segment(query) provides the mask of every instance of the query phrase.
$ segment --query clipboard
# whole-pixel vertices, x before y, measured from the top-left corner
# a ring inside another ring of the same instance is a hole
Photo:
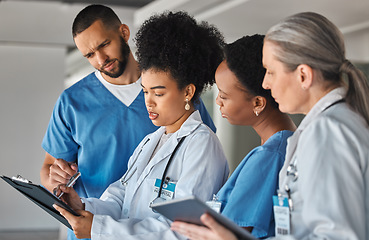
[[[10,178],[6,176],[0,176],[2,179],[13,187],[29,199],[48,213],[69,228],[72,229],[71,225],[68,222],[52,205],[55,204],[65,209],[74,215],[79,217],[79,214],[75,212],[72,208],[58,198],[43,187],[39,185],[34,184],[26,180],[19,179],[15,178]]]
[[[201,201],[194,196],[188,196],[190,197],[179,198],[151,204],[152,209],[156,211],[172,221],[176,220],[194,224],[204,226],[200,219],[200,216],[205,213],[209,214],[220,224],[226,228],[231,231],[236,235],[238,239],[249,240],[257,240],[252,234],[224,216],[216,212],[212,209],[205,203]]]

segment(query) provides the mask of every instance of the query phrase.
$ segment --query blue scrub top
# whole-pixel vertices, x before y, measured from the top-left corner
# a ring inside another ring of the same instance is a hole
[[[83,79],[64,91],[57,101],[52,114],[47,131],[42,142],[42,147],[51,155],[56,158],[61,158],[69,162],[77,162],[79,169],[82,174],[74,187],[81,197],[100,197],[104,190],[113,182],[120,178],[125,172],[127,168],[127,163],[135,148],[147,134],[154,132],[157,128],[149,119],[142,90],[132,104],[128,107],[119,100],[96,78],[95,73],[91,73]],[[201,100],[200,104],[196,106],[200,111],[204,122],[215,132],[215,127],[211,118]]]
[[[143,93],[141,92],[131,105],[127,107],[106,89],[96,77],[94,73],[92,73],[63,92],[56,103],[47,131],[42,143],[42,147],[51,155],[56,158],[61,158],[69,162],[77,162],[79,169],[82,174],[80,179],[76,183],[75,188],[81,197],[99,197],[109,185],[123,175],[127,168],[127,162],[133,151],[143,137],[157,129],[152,123],[148,116],[144,101]]]
[[[261,146],[255,148],[244,158],[218,193],[218,200],[222,203],[221,208],[221,213],[233,221],[238,225],[242,227],[253,227],[252,234],[258,238],[274,236],[274,231],[275,225],[273,211],[272,196],[276,194],[278,183],[278,178],[279,172],[283,165],[285,158],[287,138],[291,136],[293,132],[286,130],[275,133]]]

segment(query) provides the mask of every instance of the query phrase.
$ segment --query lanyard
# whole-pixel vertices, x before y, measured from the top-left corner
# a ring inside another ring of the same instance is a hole
[[[335,102],[334,102],[323,110],[323,112],[330,108],[331,107],[339,103],[344,102],[345,102],[345,99],[344,98],[339,100]]]
[[[164,171],[162,177],[161,181],[160,186],[157,197],[160,198],[164,182],[166,179],[166,174],[169,167],[172,161],[173,157],[175,154],[175,153],[185,138],[186,137],[182,137],[181,139],[172,153],[170,157],[170,158],[167,163]],[[167,178],[167,181],[169,181],[169,178]]]

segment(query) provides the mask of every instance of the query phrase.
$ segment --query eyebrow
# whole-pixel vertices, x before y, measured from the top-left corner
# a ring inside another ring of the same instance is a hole
[[[82,56],[87,57],[89,55],[102,48],[103,45],[109,42],[109,40],[107,39],[104,41],[95,48],[97,49],[93,49],[95,50],[89,52]]]
[[[164,89],[167,87],[159,85],[157,86],[152,87],[149,89]],[[142,85],[142,82],[141,85],[144,89],[146,87]]]
[[[222,94],[229,95],[227,93],[220,89],[219,90],[219,86],[218,88],[219,92],[224,93]]]

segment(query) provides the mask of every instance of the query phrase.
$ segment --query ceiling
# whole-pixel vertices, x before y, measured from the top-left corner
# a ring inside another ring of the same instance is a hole
[[[37,1],[44,2],[59,2],[65,4],[103,4],[112,6],[131,7],[138,7],[136,8],[142,7],[153,1],[154,0],[106,0],[102,1],[96,0],[39,0]],[[13,1],[23,1],[21,0],[10,0]]]
[[[117,11],[124,11],[122,15],[118,14],[125,22],[134,23],[129,25],[133,33],[134,33],[141,23],[153,13],[161,12],[165,10],[183,10],[188,12],[199,20],[205,20],[217,26],[224,34],[227,40],[232,41],[246,34],[260,33],[264,33],[274,24],[283,18],[292,14],[303,11],[314,11],[322,14],[326,16],[331,20],[346,34],[356,33],[369,30],[369,0],[311,0],[307,1],[289,0],[178,0],[105,0],[101,1],[95,0],[39,0],[35,1],[31,0],[0,0],[0,35],[2,30],[1,26],[3,21],[5,28],[17,23],[21,24],[23,14],[29,15],[28,21],[34,21],[30,18],[38,19],[41,16],[45,16],[42,25],[55,21],[70,23],[75,15],[80,9],[88,4],[95,3],[100,3],[111,6]],[[70,10],[71,15],[65,16],[65,9]],[[7,18],[7,14],[11,14],[12,18]],[[68,34],[69,43],[73,44]],[[54,18],[49,21],[47,17]],[[31,40],[33,35],[28,35]],[[60,19],[55,19],[60,15]],[[37,28],[37,24],[32,27]],[[69,32],[70,25],[67,26]]]
[[[75,15],[85,6],[92,3],[99,3],[111,6],[124,23],[130,27],[131,32],[130,45],[134,51],[133,37],[142,22],[154,13],[158,13],[168,10],[176,11],[181,10],[186,11],[192,15],[198,20],[204,20],[217,26],[224,35],[227,42],[231,42],[243,36],[257,33],[264,34],[273,25],[287,16],[304,11],[314,11],[325,16],[338,26],[345,36],[348,59],[369,63],[369,0],[311,0],[307,1],[289,0],[157,0],[106,0],[102,1],[90,0],[0,0],[0,44],[21,44],[73,48],[74,44],[70,30]],[[70,66],[78,68],[81,61],[81,53],[72,51],[68,56],[67,65],[68,72],[74,71]]]

